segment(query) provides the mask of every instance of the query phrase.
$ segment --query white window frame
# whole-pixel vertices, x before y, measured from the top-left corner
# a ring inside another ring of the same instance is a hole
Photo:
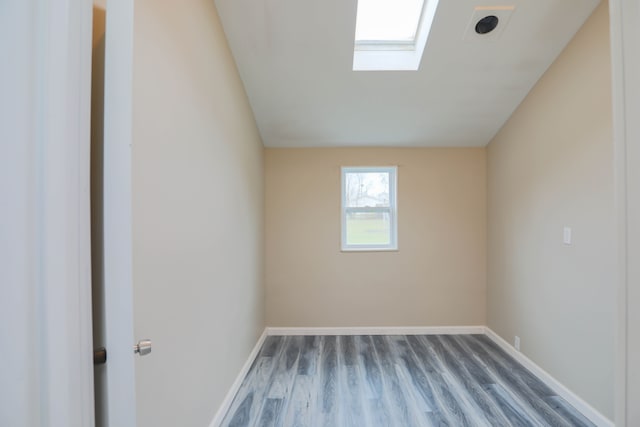
[[[397,201],[397,166],[366,166],[350,167],[341,167],[341,250],[350,252],[357,251],[398,251],[398,243],[397,220],[398,216]],[[375,173],[377,172],[389,173],[389,207],[347,207],[346,204],[345,178],[347,173]],[[385,212],[389,214],[390,218],[390,243],[387,245],[361,245],[347,244],[347,214],[351,212]]]

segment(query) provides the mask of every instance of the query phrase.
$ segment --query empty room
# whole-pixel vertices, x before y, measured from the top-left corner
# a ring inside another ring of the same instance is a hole
[[[63,0],[68,7],[53,11],[36,4],[11,8],[12,26],[28,55],[11,57],[12,94],[31,94],[6,134],[29,142],[2,158],[15,159],[3,169],[20,178],[8,195],[5,268],[7,291],[0,321],[17,326],[2,332],[2,349],[11,349],[1,371],[0,425],[85,427],[370,426],[636,426],[640,418],[632,399],[638,395],[638,355],[636,265],[638,229],[637,149],[628,148],[638,133],[635,71],[640,70],[637,42],[622,43],[640,30],[622,18],[640,10],[625,0],[259,0]]]
[[[135,310],[136,338],[152,338],[155,351],[139,360],[138,387],[149,387],[150,393],[138,393],[138,418],[151,425],[161,425],[173,416],[190,426],[207,424],[213,406],[181,413],[172,407],[191,408],[203,395],[222,403],[264,328],[269,328],[249,376],[219,422],[228,425],[592,425],[574,413],[576,406],[600,424],[613,417],[615,290],[613,160],[613,142],[607,2],[519,2],[488,10],[482,2],[420,2],[421,30],[429,32],[418,68],[383,57],[390,70],[356,69],[357,52],[354,41],[359,6],[356,2],[216,1],[219,25],[212,4],[198,11],[138,1],[134,14],[133,153],[133,281]],[[513,346],[517,335],[521,353],[570,392],[566,396],[544,384],[526,386],[529,376],[502,377],[514,362],[493,345],[498,337]],[[490,14],[505,20],[497,35],[476,33],[477,21]],[[156,375],[171,358],[189,367]],[[205,336],[217,337],[186,352],[180,342],[206,341]],[[381,212],[346,212],[347,208],[381,206]],[[360,180],[356,192],[372,194],[349,194],[347,179]]]

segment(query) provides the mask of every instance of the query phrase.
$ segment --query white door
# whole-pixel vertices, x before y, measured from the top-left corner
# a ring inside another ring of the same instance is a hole
[[[134,358],[132,269],[131,244],[131,126],[133,23],[133,2],[129,0],[108,0],[104,12],[104,2],[95,8],[97,24],[106,15],[103,46],[96,46],[96,50],[105,49],[100,54],[104,54],[104,76],[98,75],[98,79],[104,78],[103,113],[103,123],[93,124],[97,128],[103,127],[102,139],[93,147],[98,150],[102,148],[102,156],[93,159],[94,165],[102,163],[102,182],[93,188],[102,201],[94,204],[94,208],[102,206],[102,215],[94,213],[93,220],[101,222],[102,230],[97,230],[101,245],[101,253],[94,250],[94,256],[101,256],[101,260],[94,264],[94,270],[98,265],[102,277],[93,277],[98,286],[93,290],[102,293],[94,302],[95,321],[99,323],[95,329],[97,337],[96,343],[107,348],[107,363],[97,368],[95,372],[96,388],[96,426],[101,427],[111,426],[130,427],[136,426],[136,412]],[[94,58],[94,66],[100,66],[101,59]]]
[[[98,420],[98,426],[131,427],[136,425],[136,407],[135,390],[133,318],[131,203],[132,86],[133,12],[133,2],[129,0],[107,0],[104,64],[104,102],[103,169],[104,173],[103,190],[103,299],[104,343],[107,350],[107,363],[104,368],[106,379],[106,411],[99,413],[104,418]]]

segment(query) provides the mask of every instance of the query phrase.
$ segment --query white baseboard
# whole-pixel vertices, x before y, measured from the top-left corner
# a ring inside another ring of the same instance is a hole
[[[488,327],[484,326],[436,326],[434,327],[299,327],[267,327],[261,335],[218,410],[209,427],[218,427],[222,421],[245,377],[253,363],[263,343],[267,336],[314,335],[431,335],[444,334],[448,335],[465,334],[483,334],[487,336],[570,404],[598,427],[614,427],[614,423],[571,391],[548,373],[508,343],[501,337]]]
[[[485,327],[485,334],[493,341],[543,382],[598,427],[614,427],[614,423],[566,387],[547,372],[532,361],[522,353],[516,349],[496,333],[488,327]]]
[[[282,336],[293,335],[431,335],[442,334],[447,335],[470,334],[485,334],[485,326],[449,326],[417,327],[413,326],[411,327],[266,327],[268,335]]]
[[[209,426],[210,427],[218,427],[221,423],[232,403],[234,398],[242,383],[258,354],[267,336],[268,336],[267,329],[265,328],[248,357],[245,363],[242,367],[235,380],[225,397]]]

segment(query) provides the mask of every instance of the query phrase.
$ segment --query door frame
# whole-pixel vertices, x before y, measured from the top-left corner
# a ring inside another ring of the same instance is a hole
[[[94,425],[93,396],[93,352],[91,318],[90,197],[89,181],[92,3],[88,0],[30,1],[16,0],[2,3],[0,17],[0,49],[3,55],[0,108],[0,196],[3,204],[0,246],[2,296],[0,300],[0,343],[3,363],[0,367],[0,425],[41,425],[83,427]]]
[[[615,422],[617,426],[635,426],[640,422],[640,408],[633,403],[640,401],[640,367],[630,361],[640,360],[640,123],[637,118],[640,114],[640,55],[640,6],[636,0],[609,0],[610,23],[613,103],[615,193],[616,201],[618,273],[616,289],[617,293],[615,385]]]

